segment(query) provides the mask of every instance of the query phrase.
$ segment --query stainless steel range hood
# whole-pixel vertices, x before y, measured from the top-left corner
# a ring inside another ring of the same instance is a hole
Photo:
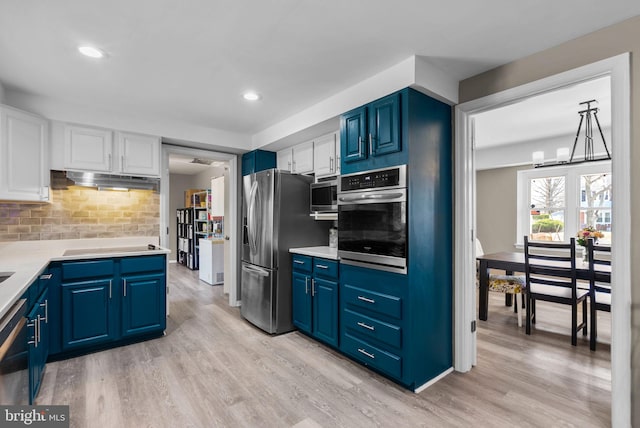
[[[66,178],[78,186],[93,187],[100,189],[111,190],[127,190],[131,189],[148,190],[159,192],[160,186],[160,178],[141,177],[95,173],[70,171],[66,171]]]

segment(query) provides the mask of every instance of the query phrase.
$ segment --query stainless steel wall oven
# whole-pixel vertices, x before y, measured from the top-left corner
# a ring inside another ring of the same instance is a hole
[[[342,263],[357,265],[400,273],[407,273],[407,194],[406,165],[351,174],[341,176],[338,183],[338,254]]]

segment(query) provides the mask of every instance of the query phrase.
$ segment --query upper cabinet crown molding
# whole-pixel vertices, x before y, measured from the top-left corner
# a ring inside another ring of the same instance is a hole
[[[36,202],[46,202],[50,201],[49,186],[50,179],[48,151],[49,121],[43,117],[7,106],[0,105],[0,200]]]
[[[64,169],[97,172],[156,177],[160,177],[160,158],[161,142],[159,137],[127,132],[117,131],[102,128],[70,124],[64,124]]]

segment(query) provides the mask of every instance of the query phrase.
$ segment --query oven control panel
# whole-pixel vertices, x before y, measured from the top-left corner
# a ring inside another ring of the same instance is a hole
[[[399,166],[387,169],[377,170],[359,173],[340,176],[340,192],[348,191],[374,189],[394,187],[406,187],[406,165]]]

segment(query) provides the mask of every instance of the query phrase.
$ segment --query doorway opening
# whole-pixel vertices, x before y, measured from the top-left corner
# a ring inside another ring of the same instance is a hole
[[[615,236],[629,236],[631,230],[630,219],[630,105],[629,101],[630,81],[629,54],[617,56],[456,106],[456,212],[455,220],[456,240],[455,260],[456,268],[455,291],[455,366],[458,371],[469,371],[477,362],[475,330],[467,327],[476,321],[475,259],[474,244],[477,230],[477,197],[476,168],[473,147],[475,135],[473,115],[508,105],[530,97],[604,76],[611,76],[611,145],[615,147],[612,161],[613,199],[615,203],[612,220],[615,227]],[[631,399],[630,304],[631,299],[630,248],[628,240],[614,239],[612,243],[612,281],[616,286],[616,292],[612,294],[611,383],[612,387],[611,412],[613,425],[628,425],[630,418]]]
[[[237,267],[237,208],[238,204],[237,191],[237,156],[230,154],[185,147],[163,144],[163,167],[161,197],[161,244],[171,250],[171,262],[183,265],[185,269],[196,270],[203,285],[222,285],[231,306],[239,306],[239,297]]]

